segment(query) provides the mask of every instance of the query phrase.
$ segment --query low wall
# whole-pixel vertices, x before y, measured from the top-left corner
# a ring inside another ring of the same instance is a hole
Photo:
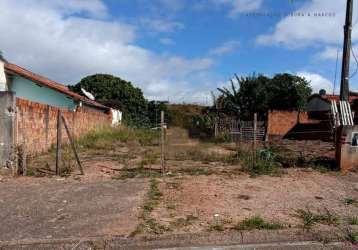
[[[16,120],[16,141],[17,145],[25,145],[28,154],[34,154],[43,152],[51,148],[56,142],[57,130],[56,132],[57,124],[57,116],[58,108],[18,98],[16,100],[17,111]],[[95,128],[111,124],[111,115],[90,109],[80,108],[75,111],[67,110],[62,109],[62,113],[72,133],[76,137],[84,134]],[[62,135],[65,142],[67,141],[67,136],[64,128],[62,125]]]
[[[269,136],[277,137],[281,137],[284,136],[290,131],[298,124],[303,123],[314,124],[318,122],[314,120],[310,120],[308,117],[308,113],[306,112],[288,111],[270,111],[268,114],[268,119],[267,132]]]
[[[358,171],[358,147],[357,143],[358,125],[354,126],[341,126],[338,130],[338,136],[339,140],[338,141],[336,155],[336,159],[342,172],[346,173],[352,170]]]

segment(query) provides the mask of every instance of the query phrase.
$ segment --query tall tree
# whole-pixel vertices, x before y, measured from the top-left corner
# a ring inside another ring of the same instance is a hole
[[[147,115],[148,101],[144,98],[142,90],[133,86],[132,83],[115,76],[106,74],[96,74],[83,78],[80,82],[73,86],[68,86],[71,90],[83,95],[81,88],[93,94],[96,100],[97,101],[107,106],[114,108],[119,109],[123,112],[124,122],[130,125],[141,126],[148,124],[149,120]]]
[[[265,118],[268,110],[272,109],[285,110],[299,110],[304,107],[307,98],[312,92],[308,82],[303,78],[294,75],[286,74],[278,74],[271,78],[261,75],[257,76],[243,77],[239,78],[236,74],[236,79],[238,83],[238,87],[237,88],[232,80],[231,85],[231,90],[224,88],[217,88],[222,94],[223,110],[227,113],[239,115],[243,119],[252,119],[254,113],[258,113],[261,118]]]

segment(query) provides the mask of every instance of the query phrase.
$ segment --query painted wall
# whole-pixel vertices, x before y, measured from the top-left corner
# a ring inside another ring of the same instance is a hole
[[[358,127],[357,125],[355,126],[341,126],[338,131],[338,137],[340,138],[338,142],[337,147],[336,158],[342,172],[346,173],[347,172],[354,170],[358,170],[358,146],[356,146],[356,135],[354,134],[358,134]]]
[[[46,87],[40,86],[35,83],[20,76],[13,76],[10,81],[9,86],[10,90],[16,93],[16,97],[32,101],[57,107],[61,108],[74,109],[76,105],[75,101],[64,94],[61,93]]]
[[[4,69],[4,63],[0,58],[0,91],[6,91],[7,89],[7,84],[6,77]]]

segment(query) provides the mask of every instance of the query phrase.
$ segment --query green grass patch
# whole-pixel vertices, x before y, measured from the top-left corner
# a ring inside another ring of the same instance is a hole
[[[193,167],[191,168],[182,168],[177,171],[178,173],[185,174],[193,176],[206,175],[206,176],[211,175],[214,173],[213,171],[207,168],[199,167]]]
[[[156,206],[158,205],[159,201],[163,195],[159,189],[159,185],[158,187],[159,182],[155,179],[153,177],[150,182],[150,186],[147,195],[147,200],[143,206],[143,212],[142,217],[147,219],[147,218],[151,211],[153,211]]]
[[[147,129],[142,129],[130,128],[122,126],[117,128],[107,127],[95,130],[80,138],[78,144],[81,148],[94,149],[101,149],[105,150],[112,149],[119,143],[138,142],[141,146],[145,146],[158,145],[159,135],[158,131]]]
[[[234,154],[226,155],[216,154],[203,152],[202,150],[196,149],[188,149],[188,150],[176,153],[175,152],[174,158],[175,160],[180,161],[190,160],[199,162],[206,163],[218,162],[226,164],[231,164],[238,163],[239,161],[237,154],[233,153]]]
[[[336,226],[339,225],[339,217],[335,214],[331,212],[327,209],[322,213],[315,213],[313,212],[308,208],[304,209],[300,209],[296,210],[296,212],[295,216],[301,219],[303,224],[303,228],[307,230],[309,230],[317,223]]]
[[[225,230],[224,225],[221,223],[216,223],[212,224],[209,224],[209,231],[217,231],[221,232]]]
[[[345,237],[344,235],[345,240],[353,244],[358,244],[358,232],[350,229],[347,229],[345,233]]]
[[[352,205],[357,206],[358,204],[358,203],[357,199],[351,198],[345,198],[344,200],[344,204],[348,206]]]
[[[254,177],[262,175],[279,176],[285,173],[280,162],[276,160],[276,156],[274,152],[270,149],[261,149],[257,150],[254,155],[251,145],[243,145],[236,151],[235,157],[239,162],[242,166],[242,171],[249,173],[251,177]]]
[[[234,227],[234,229],[239,230],[256,230],[254,229],[263,230],[274,230],[283,229],[284,227],[281,223],[275,222],[271,223],[263,221],[265,220],[259,216],[253,216],[255,217],[247,218],[239,223]]]
[[[159,155],[154,153],[155,152],[150,151],[146,151],[148,152],[145,152],[143,158],[139,164],[139,166],[143,166],[152,165],[157,163],[159,159]]]
[[[139,224],[136,229],[131,235],[133,236],[137,234],[140,234],[145,232],[155,234],[162,234],[171,230],[170,228],[157,222],[154,218],[148,218],[150,219],[146,219],[144,222]]]
[[[349,225],[358,225],[358,217],[356,216],[352,216],[354,217],[349,217],[348,220]]]
[[[159,189],[159,182],[155,179],[154,178],[150,180],[150,184],[149,189],[147,193],[147,200],[143,206],[143,210],[141,215],[140,217],[144,221],[138,225],[136,229],[131,235],[134,236],[134,235],[146,232],[156,234],[161,234],[167,231],[170,231],[170,228],[166,227],[166,226],[159,223],[153,218],[151,218],[150,214],[159,203],[159,202],[163,195]]]
[[[188,227],[186,226],[192,225],[193,222],[198,219],[198,217],[191,215],[189,215],[184,218],[179,218],[174,221],[170,223],[170,227],[179,228]]]
[[[124,168],[123,171],[122,169],[118,175],[112,177],[112,179],[122,180],[136,178],[153,178],[160,177],[161,175],[158,170],[153,170],[144,168],[144,166],[138,166],[140,167],[130,168]]]

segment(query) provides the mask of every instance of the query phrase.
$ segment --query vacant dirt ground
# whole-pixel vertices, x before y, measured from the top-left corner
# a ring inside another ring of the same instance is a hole
[[[316,213],[325,213],[327,209],[332,213],[338,216],[343,221],[350,217],[358,215],[358,207],[344,204],[346,198],[358,197],[358,177],[355,173],[350,176],[342,176],[333,174],[323,174],[311,171],[293,170],[281,177],[275,177],[263,176],[255,178],[250,178],[245,174],[232,177],[212,175],[208,176],[185,176],[178,178],[163,180],[160,186],[164,196],[159,206],[153,211],[152,215],[158,222],[168,226],[172,226],[174,231],[190,232],[206,231],[210,229],[210,225],[221,224],[226,228],[231,228],[239,222],[245,219],[257,215],[268,221],[281,223],[287,227],[299,227],[303,222],[294,215],[297,209],[308,209]],[[176,223],[183,222],[187,218],[193,218],[185,223]]]
[[[113,146],[101,141],[98,148],[80,149],[80,154],[85,170],[85,176],[78,176],[76,168],[68,177],[54,177],[54,153],[40,156],[29,163],[32,175],[45,177],[22,177],[14,179],[3,178],[0,182],[0,241],[23,239],[100,236],[121,235],[173,234],[186,232],[197,233],[213,230],[219,231],[232,229],[238,222],[253,216],[261,216],[266,222],[279,222],[285,229],[300,228],[303,222],[295,214],[297,209],[309,210],[318,214],[330,213],[340,219],[340,227],[348,227],[347,219],[358,215],[358,174],[354,173],[344,176],[337,172],[321,173],[310,168],[289,168],[281,177],[265,176],[251,177],[242,170],[242,165],[238,160],[232,145],[225,144],[205,143],[195,140],[189,139],[185,130],[176,128],[168,131],[168,144],[166,148],[167,165],[169,172],[164,178],[160,174],[160,148],[158,144],[142,145],[136,142],[113,142]],[[309,146],[316,149],[315,157],[320,156],[318,148],[323,148],[323,157],[333,153],[329,144],[302,143],[305,152],[311,152]],[[329,229],[337,226],[328,226],[318,223],[312,229]],[[74,168],[73,159],[64,154],[68,164]],[[352,204],[345,204],[348,197]]]
[[[120,181],[107,179],[89,182],[80,180],[57,178],[27,178],[0,181],[0,240],[39,239],[52,238],[109,235],[127,235],[134,230],[138,221],[138,216],[142,202],[145,196],[147,184],[146,179],[138,179],[126,181]]]

